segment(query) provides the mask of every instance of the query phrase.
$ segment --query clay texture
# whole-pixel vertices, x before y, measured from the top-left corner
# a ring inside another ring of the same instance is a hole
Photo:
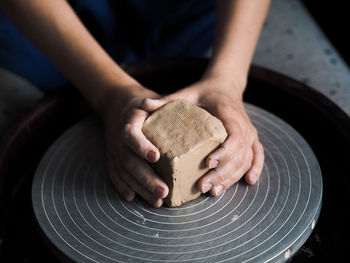
[[[171,207],[179,206],[185,202],[192,200],[200,196],[200,192],[197,186],[198,179],[209,170],[205,163],[207,156],[217,148],[226,139],[227,135],[226,131],[221,121],[203,109],[184,100],[176,100],[167,104],[149,116],[144,123],[142,131],[145,135],[160,151],[160,160],[152,166],[169,186],[169,194],[165,201]]]

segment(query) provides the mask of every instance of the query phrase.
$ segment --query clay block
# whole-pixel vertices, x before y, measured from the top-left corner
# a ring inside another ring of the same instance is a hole
[[[200,177],[208,171],[205,162],[208,155],[212,152],[226,139],[227,135],[226,131],[221,121],[203,109],[184,100],[176,100],[167,104],[149,116],[144,123],[142,131],[145,135],[160,151],[160,160],[152,166],[163,179],[169,187],[169,194],[165,201],[170,207],[178,206],[185,202],[192,200],[200,196],[201,193],[197,187],[197,183]]]

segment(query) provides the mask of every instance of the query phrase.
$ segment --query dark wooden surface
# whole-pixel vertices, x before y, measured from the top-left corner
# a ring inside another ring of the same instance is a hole
[[[349,228],[348,223],[350,219],[347,210],[350,199],[347,192],[350,185],[348,178],[348,161],[350,154],[350,124],[349,117],[334,104],[321,94],[299,82],[284,76],[259,67],[253,66],[251,70],[245,100],[263,108],[275,114],[288,122],[306,139],[314,151],[320,163],[324,181],[324,195],[320,218],[315,230],[303,247],[293,259],[293,262],[339,262],[346,256]],[[60,134],[85,115],[90,110],[80,96],[71,88],[66,88],[56,94],[52,94],[43,99],[36,108],[25,114],[8,132],[1,143],[0,158],[0,262],[58,262],[57,258],[50,252],[39,233],[31,206],[31,181],[37,165],[45,151],[49,146]],[[170,93],[199,79],[208,61],[200,59],[176,59],[167,61],[147,62],[127,66],[126,70],[137,79],[146,86],[155,90],[162,94]]]

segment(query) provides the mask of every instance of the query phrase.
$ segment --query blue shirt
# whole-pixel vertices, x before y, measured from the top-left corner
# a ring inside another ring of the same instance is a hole
[[[115,61],[119,63],[128,63],[143,60],[172,57],[202,56],[212,44],[214,32],[215,12],[215,0],[201,0],[96,0],[71,0],[70,4],[88,29]],[[66,78],[17,30],[5,16],[0,13],[0,66],[23,76],[42,89],[48,91],[54,90],[68,82]]]

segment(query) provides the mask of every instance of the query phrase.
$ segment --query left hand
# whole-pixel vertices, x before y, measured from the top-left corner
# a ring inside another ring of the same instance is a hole
[[[141,106],[147,111],[151,112],[156,110],[167,103],[173,100],[180,99],[186,100],[203,108],[222,121],[227,132],[228,136],[223,144],[216,150],[207,157],[206,164],[211,170],[199,180],[198,187],[202,193],[209,192],[214,196],[220,195],[226,189],[235,183],[245,174],[245,179],[247,183],[253,185],[258,179],[263,168],[264,160],[264,152],[263,147],[259,140],[257,130],[252,124],[248,116],[245,111],[241,95],[235,90],[243,90],[231,84],[229,85],[219,79],[209,77],[201,80],[177,92],[159,99],[145,99]]]

